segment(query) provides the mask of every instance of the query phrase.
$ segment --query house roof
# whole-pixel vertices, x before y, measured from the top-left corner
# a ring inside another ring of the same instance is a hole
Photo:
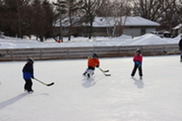
[[[151,21],[147,19],[137,16],[133,17],[129,16],[125,17],[95,17],[95,19],[93,23],[93,27],[110,27],[118,25],[127,26],[160,26],[160,24],[156,22]],[[66,19],[62,20],[63,23],[61,24],[64,26],[69,26],[68,18],[64,18]],[[72,21],[76,23],[78,21],[78,17],[77,17],[73,19],[74,20]],[[58,28],[59,24],[59,19],[54,26],[57,26]],[[84,22],[81,26],[87,26],[89,25],[85,23]],[[76,26],[80,26],[81,25],[74,25]]]
[[[177,25],[177,26],[173,28],[174,30],[182,28],[182,24],[181,24]]]
[[[131,26],[160,26],[160,24],[149,20],[138,16],[134,17],[130,17],[131,16],[127,17],[116,17],[118,18],[110,17],[96,17],[94,23],[93,21],[93,26],[97,27],[112,26],[116,25]]]

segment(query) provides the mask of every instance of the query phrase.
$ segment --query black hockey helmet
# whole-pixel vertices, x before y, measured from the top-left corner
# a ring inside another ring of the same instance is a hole
[[[98,55],[95,53],[93,53],[92,56],[94,58],[98,58]]]

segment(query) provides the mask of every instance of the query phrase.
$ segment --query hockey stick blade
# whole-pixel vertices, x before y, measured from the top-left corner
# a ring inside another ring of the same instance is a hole
[[[107,74],[105,73],[109,72],[109,70],[105,70],[105,71],[100,68],[98,69],[106,76],[111,76],[111,74]]]
[[[54,85],[54,82],[53,82],[49,84],[45,84],[48,86],[50,86]]]
[[[105,73],[110,71],[108,70],[103,70],[104,73],[105,71]]]
[[[34,80],[35,80],[43,84],[43,85],[50,86],[54,84],[54,82],[53,82],[49,84],[47,84],[43,82],[38,79],[34,78]]]
[[[103,74],[106,76],[111,76],[111,74]]]
[[[109,70],[104,70],[100,68],[98,69],[100,70],[104,73],[109,72]]]

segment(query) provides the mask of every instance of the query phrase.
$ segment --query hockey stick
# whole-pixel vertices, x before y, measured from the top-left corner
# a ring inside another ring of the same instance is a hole
[[[107,74],[105,73],[110,71],[108,70],[105,71],[100,68],[98,69],[106,76],[111,76],[111,74]]]
[[[163,52],[168,55],[169,54],[173,54],[180,53],[178,51],[174,50],[169,50],[171,51],[164,50]]]
[[[33,79],[43,84],[44,85],[49,86],[51,86],[55,83],[53,82],[49,84],[47,84],[35,78]]]
[[[99,68],[102,72],[107,73],[105,72],[109,72],[109,70],[104,70],[100,68]]]

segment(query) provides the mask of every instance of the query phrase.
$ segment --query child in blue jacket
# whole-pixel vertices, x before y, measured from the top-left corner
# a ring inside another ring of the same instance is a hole
[[[28,91],[29,93],[34,91],[32,89],[32,84],[33,84],[31,79],[34,78],[34,73],[33,66],[34,60],[30,58],[27,60],[27,62],[23,68],[22,72],[23,70],[23,77],[25,81],[25,83],[24,87],[25,91]]]

